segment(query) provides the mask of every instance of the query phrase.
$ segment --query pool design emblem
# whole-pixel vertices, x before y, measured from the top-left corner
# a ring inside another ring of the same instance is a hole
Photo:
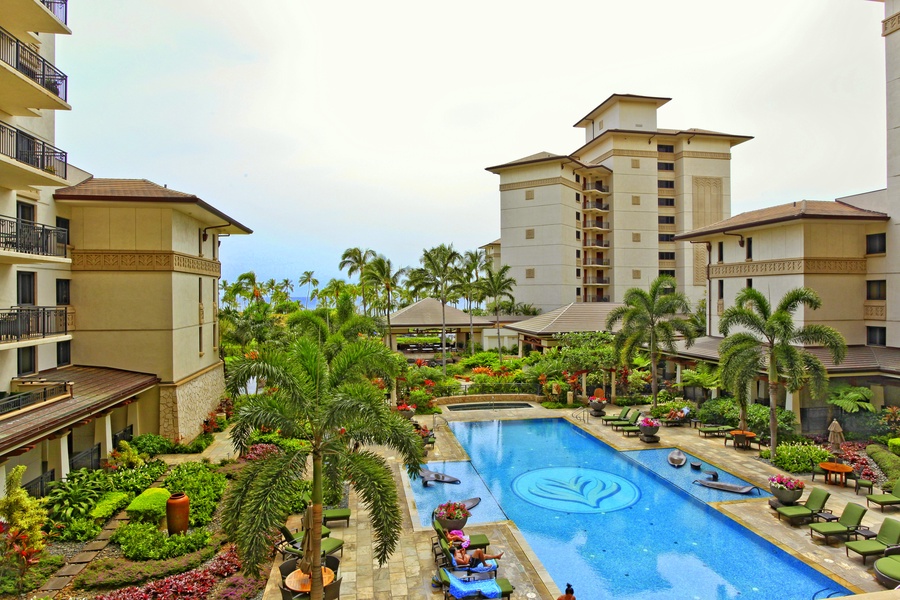
[[[512,483],[513,490],[521,499],[540,507],[560,512],[571,513],[604,513],[624,509],[636,503],[641,495],[639,488],[628,480],[608,472],[585,468],[573,467],[553,467],[533,470],[518,476]]]

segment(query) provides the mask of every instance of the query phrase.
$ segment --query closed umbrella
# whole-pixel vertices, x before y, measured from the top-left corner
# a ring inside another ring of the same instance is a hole
[[[845,440],[842,428],[838,421],[835,418],[832,423],[828,428],[829,434],[828,441],[831,443],[833,451],[839,453],[841,449],[841,445]]]
[[[302,521],[302,527],[304,534],[302,544],[302,549],[303,555],[298,561],[297,568],[306,573],[311,573],[312,569],[312,534],[313,512],[312,502],[310,503],[305,512]]]

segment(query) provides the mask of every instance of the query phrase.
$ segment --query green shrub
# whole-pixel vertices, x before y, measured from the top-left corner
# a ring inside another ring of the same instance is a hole
[[[22,583],[22,590],[27,592],[41,587],[65,562],[65,556],[50,554],[43,552],[40,556],[38,564],[32,567],[28,570]],[[17,577],[11,572],[7,573],[0,569],[0,595],[12,597],[18,593],[17,588]]]
[[[184,492],[190,500],[190,525],[194,527],[204,525],[210,522],[227,484],[227,478],[210,465],[202,463],[190,462],[175,466],[163,482],[163,486],[171,493]]]
[[[428,406],[427,404],[423,406],[417,406],[415,413],[417,415],[422,415],[441,414],[442,412],[441,408],[437,406]]]
[[[555,402],[551,401],[544,401],[546,402],[541,402],[541,406],[547,409],[560,409],[573,408],[576,406],[575,404],[571,405],[564,403]]]
[[[62,541],[71,541],[84,542],[95,538],[102,530],[101,526],[95,522],[94,518],[78,518],[70,520],[66,523],[61,523],[61,529],[58,529],[58,539]]]
[[[414,389],[416,390],[411,390],[409,394],[408,403],[414,404],[418,407],[421,406],[425,406],[431,401],[432,397],[428,392],[422,389]]]
[[[103,523],[110,519],[118,510],[130,503],[134,496],[133,494],[126,492],[108,492],[103,495],[89,514],[90,518],[99,523]]]
[[[108,461],[110,465],[116,468],[127,468],[131,469],[140,467],[145,464],[144,458],[140,456],[139,451],[131,446],[126,440],[120,441],[117,449],[110,453]]]
[[[166,532],[160,531],[156,525],[149,523],[129,523],[120,526],[112,536],[111,541],[120,545],[123,555],[130,560],[156,560],[172,558],[196,551],[207,545],[210,539],[210,534],[207,530],[202,528],[192,530],[184,534],[169,536]]]
[[[832,454],[827,450],[818,446],[810,444],[794,443],[784,443],[777,446],[777,452],[773,464],[783,470],[792,473],[812,472],[814,466],[831,458]],[[766,450],[765,454],[770,454]]]
[[[455,379],[451,378],[446,378],[437,382],[434,388],[433,392],[436,397],[451,396],[459,394],[461,390],[461,383]]]
[[[690,409],[689,418],[696,418],[698,411],[696,404],[690,400],[680,399],[663,403],[659,403],[656,409],[651,409],[650,412],[653,417],[664,418],[673,410],[680,410],[687,406]]]
[[[173,453],[178,454],[198,454],[203,452],[214,440],[214,436],[210,433],[202,433],[195,438],[192,442],[186,445],[182,444],[175,444],[172,450]]]
[[[103,494],[109,487],[110,483],[108,475],[103,471],[91,471],[87,469],[81,469],[69,473],[65,480],[49,483],[50,491],[45,500],[45,504],[50,520],[67,523],[75,519],[87,518],[90,512]]]
[[[622,407],[643,405],[651,403],[653,399],[640,395],[635,396],[617,396],[615,403],[615,405]]]
[[[887,445],[889,450],[894,454],[900,456],[900,438],[890,438]]]
[[[276,433],[268,433],[264,434],[257,432],[251,436],[249,445],[260,444],[272,444],[285,451],[294,451],[309,450],[310,446],[308,442],[300,439],[283,437]]]
[[[460,360],[459,364],[466,369],[471,369],[475,367],[483,367],[487,366],[494,367],[499,367],[499,358],[497,352],[491,352],[480,352],[471,356],[466,357]]]
[[[900,458],[881,445],[873,444],[866,447],[866,454],[875,462],[885,475],[886,480],[882,487],[885,492],[890,492],[900,477]]]
[[[155,460],[147,462],[141,467],[133,469],[119,469],[109,474],[108,478],[109,483],[108,490],[125,492],[135,495],[144,491],[166,471],[168,467],[162,460]]]
[[[166,489],[157,487],[158,488],[149,488],[139,495],[127,506],[126,511],[131,521],[135,523],[147,523],[156,525],[165,517],[167,500],[170,496],[170,492]]]
[[[151,457],[161,454],[168,454],[172,453],[175,445],[172,441],[162,436],[150,433],[146,433],[135,437],[131,440],[130,445],[141,454],[146,454]]]

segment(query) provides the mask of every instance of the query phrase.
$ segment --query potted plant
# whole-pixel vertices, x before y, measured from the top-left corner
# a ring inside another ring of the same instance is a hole
[[[591,396],[589,399],[589,405],[592,411],[592,416],[601,416],[605,415],[606,399],[602,396]]]
[[[449,502],[439,505],[434,512],[434,517],[446,531],[455,530],[461,530],[467,522],[468,517],[472,515],[463,502]]]
[[[415,404],[407,404],[406,402],[402,402],[396,406],[401,415],[408,419],[412,419],[415,413],[416,408],[417,408]]]
[[[660,426],[660,422],[658,419],[651,417],[643,417],[637,422],[642,435],[649,436],[655,435],[658,431]]]
[[[802,495],[805,485],[802,480],[779,474],[769,477],[770,491],[778,500],[782,505],[791,505],[798,501]]]

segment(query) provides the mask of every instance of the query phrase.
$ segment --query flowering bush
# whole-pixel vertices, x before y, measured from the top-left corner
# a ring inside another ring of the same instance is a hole
[[[469,517],[471,514],[464,504],[460,502],[450,502],[439,505],[435,511],[435,517],[438,518],[450,520],[455,520]]]
[[[805,484],[802,480],[779,474],[769,477],[770,487],[780,489],[795,491],[804,489]]]
[[[268,443],[261,443],[252,445],[244,458],[249,461],[261,460],[267,458],[272,455],[280,453],[281,449],[277,445]]]
[[[417,407],[416,404],[408,404],[405,402],[401,402],[403,403],[398,404],[397,409],[400,411],[415,411]]]
[[[651,417],[642,417],[638,422],[638,426],[649,427],[656,427],[660,426],[660,422],[658,419]]]

